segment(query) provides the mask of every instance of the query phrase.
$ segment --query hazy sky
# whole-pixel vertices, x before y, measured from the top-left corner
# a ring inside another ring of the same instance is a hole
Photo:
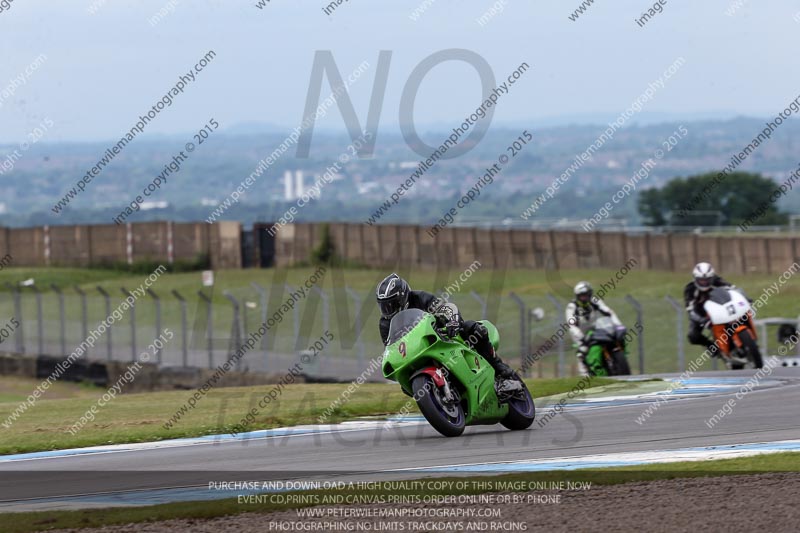
[[[263,10],[255,8],[256,1],[120,0],[15,0],[0,15],[0,94],[41,53],[48,59],[0,106],[0,142],[17,143],[47,117],[54,123],[45,141],[76,141],[118,138],[210,49],[218,56],[148,129],[149,133],[178,133],[197,129],[213,116],[226,128],[250,121],[293,127],[301,121],[315,50],[331,50],[344,76],[366,60],[372,66],[350,90],[358,116],[364,124],[380,49],[393,51],[380,125],[397,125],[400,94],[412,69],[429,54],[448,48],[466,48],[486,58],[499,81],[524,60],[533,67],[498,106],[493,123],[528,121],[533,127],[545,117],[618,114],[679,56],[686,64],[646,106],[645,111],[685,116],[711,112],[758,115],[775,114],[800,93],[798,58],[800,0],[749,1],[731,17],[725,14],[735,0],[668,1],[662,12],[641,28],[634,21],[651,2],[639,0],[599,0],[574,22],[568,19],[580,0],[487,0],[460,2],[453,0],[349,0],[329,15],[322,13],[323,1],[271,0]],[[419,124],[457,124],[481,99],[476,71],[465,63],[451,62],[436,67],[423,82],[417,99],[416,120]],[[319,125],[344,131],[340,114],[335,109]],[[482,27],[475,20],[495,4],[504,8]],[[152,27],[147,20],[170,4],[175,10]],[[414,9],[428,6],[416,22],[408,17]],[[100,5],[95,15],[87,12],[92,3]]]

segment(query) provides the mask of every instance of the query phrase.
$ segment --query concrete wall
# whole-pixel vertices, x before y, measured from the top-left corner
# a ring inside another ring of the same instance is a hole
[[[237,222],[224,221],[213,224],[201,223],[176,223],[160,221],[120,225],[116,224],[48,226],[29,228],[0,228],[0,257],[8,254],[13,258],[9,266],[68,266],[83,267],[108,263],[147,260],[154,260],[169,263],[170,259],[191,261],[203,254],[208,255],[213,268],[240,268],[242,263],[241,252],[241,225]],[[170,239],[173,250],[170,255]]]
[[[698,261],[710,261],[729,274],[744,274],[752,272],[782,273],[795,261],[800,262],[800,237],[728,236],[712,236],[688,234],[636,234],[572,231],[539,231],[515,229],[491,229],[460,227],[446,227],[432,238],[423,226],[399,225],[329,224],[337,252],[352,263],[381,268],[422,268],[433,269],[439,266],[451,268],[463,267],[476,259],[488,268],[557,268],[561,269],[592,268],[618,269],[631,258],[636,259],[640,269],[688,272]],[[311,250],[319,241],[321,224],[302,223],[283,226],[276,236],[277,265],[286,266],[308,261]]]
[[[780,273],[800,258],[800,237],[710,236],[686,234],[640,234],[447,227],[431,238],[424,227],[408,225],[366,225],[358,223],[334,223],[329,226],[338,254],[352,264],[385,268],[459,268],[478,260],[487,268],[599,268],[618,269],[631,258],[637,259],[639,269],[687,271],[698,261],[709,260],[731,275],[758,272]],[[147,260],[169,261],[171,235],[173,260],[194,260],[199,254],[208,254],[213,268],[242,268],[241,226],[238,222],[224,221],[216,223],[174,223],[161,221],[122,225],[80,225],[25,228],[0,228],[0,256],[12,255],[11,266],[86,266],[112,262]],[[321,241],[322,224],[302,223],[282,226],[278,230],[275,243],[276,265],[284,267],[308,262],[312,251]]]
[[[91,241],[90,247],[92,251],[91,256],[91,264],[98,264],[121,261],[123,262],[127,260],[127,228],[123,225],[109,224],[111,225],[97,225],[91,227],[90,239]]]
[[[241,235],[241,227],[240,223],[231,221],[226,221],[213,224],[209,232],[208,251],[212,268],[242,268]]]

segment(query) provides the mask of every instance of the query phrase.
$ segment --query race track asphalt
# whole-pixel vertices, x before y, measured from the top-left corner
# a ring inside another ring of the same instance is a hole
[[[498,425],[470,427],[458,438],[444,438],[425,423],[402,424],[388,429],[372,427],[300,435],[253,439],[242,442],[207,442],[151,449],[4,460],[0,456],[0,511],[101,506],[125,504],[125,494],[152,494],[154,503],[178,500],[179,487],[189,491],[207,489],[209,480],[264,479],[389,479],[393,473],[404,478],[424,478],[422,473],[402,469],[579,456],[623,452],[636,452],[800,439],[800,368],[775,368],[769,377],[760,378],[753,391],[736,398],[746,381],[754,382],[754,370],[698,373],[693,376],[707,381],[739,379],[726,387],[702,390],[697,394],[677,395],[665,402],[642,424],[635,422],[653,399],[570,406],[542,427],[535,423],[528,431],[511,432]],[[710,429],[706,422],[732,398],[736,405]],[[549,410],[537,403],[537,419]]]

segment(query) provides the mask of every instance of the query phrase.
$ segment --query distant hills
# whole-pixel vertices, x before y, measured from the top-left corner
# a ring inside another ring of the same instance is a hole
[[[22,151],[15,145],[0,145],[0,163],[17,152],[11,167],[0,171],[0,224],[15,226],[76,223],[107,223],[131,202],[192,139],[192,132],[185,135],[143,136],[134,140],[94,178],[60,215],[50,209],[99,159],[112,142],[72,143],[37,143]],[[461,215],[464,219],[486,220],[519,219],[519,213],[603,133],[605,121],[616,117],[600,115],[552,118],[533,124],[493,124],[484,139],[465,155],[436,163],[382,222],[434,223],[501,154],[512,155],[506,148],[527,129],[534,139],[514,156],[493,183]],[[682,124],[690,133],[667,152],[642,188],[658,185],[672,178],[719,169],[763,129],[765,120],[745,117],[720,120],[721,112],[695,116],[693,121],[670,120],[671,116],[644,112],[635,121],[616,132],[537,214],[544,218],[589,216]],[[130,222],[152,219],[205,220],[215,205],[226,197],[284,140],[289,130],[273,124],[253,122],[221,129],[195,148],[188,159],[148,201],[168,203],[165,209],[141,210],[130,217]],[[323,188],[320,198],[299,210],[297,220],[348,220],[362,223],[411,173],[410,168],[422,157],[409,148],[396,128],[384,127],[378,132],[373,159],[350,159],[344,166],[339,179]],[[277,219],[296,202],[284,198],[284,171],[302,169],[310,183],[346,151],[350,141],[343,126],[341,133],[315,129],[309,159],[296,159],[294,145],[273,163],[222,217],[247,222]],[[743,164],[743,170],[759,172],[777,179],[796,169],[800,155],[800,121],[788,120]],[[417,127],[425,142],[439,146],[453,126]],[[614,215],[637,223],[636,196],[630,196]],[[800,196],[792,190],[783,209],[800,213]]]

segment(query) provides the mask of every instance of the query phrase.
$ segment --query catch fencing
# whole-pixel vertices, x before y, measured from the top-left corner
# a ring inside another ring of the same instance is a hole
[[[256,333],[298,288],[289,285],[264,287],[254,282],[247,288],[160,291],[153,286],[80,357],[89,360],[133,361],[167,327],[175,336],[150,361],[163,367],[214,368],[222,364],[251,339],[258,339],[236,365],[238,370],[253,372],[282,372],[299,361],[322,331],[330,331],[334,338],[304,370],[308,376],[322,380],[354,380],[383,350],[377,326],[379,316],[372,291],[360,292],[346,285],[325,288],[315,285],[287,311],[281,322],[273,323],[263,336]],[[0,351],[66,357],[130,294],[129,288],[28,287],[10,286],[0,294],[0,313],[14,319],[0,329]],[[528,376],[549,377],[577,374],[575,352],[568,334],[547,345],[567,319],[563,316],[568,293],[532,295],[509,293],[481,294],[467,290],[449,296],[467,319],[489,318],[501,333],[500,355],[515,368],[521,368],[526,357],[538,352],[535,363],[524,367]],[[670,298],[640,298],[617,294],[604,298],[629,329],[629,360],[634,373],[680,372],[701,348],[686,341],[686,317],[682,305]],[[764,349],[777,346],[776,331],[781,324],[798,322],[791,319],[759,320],[759,341]],[[378,369],[368,380],[380,381],[382,377]]]

